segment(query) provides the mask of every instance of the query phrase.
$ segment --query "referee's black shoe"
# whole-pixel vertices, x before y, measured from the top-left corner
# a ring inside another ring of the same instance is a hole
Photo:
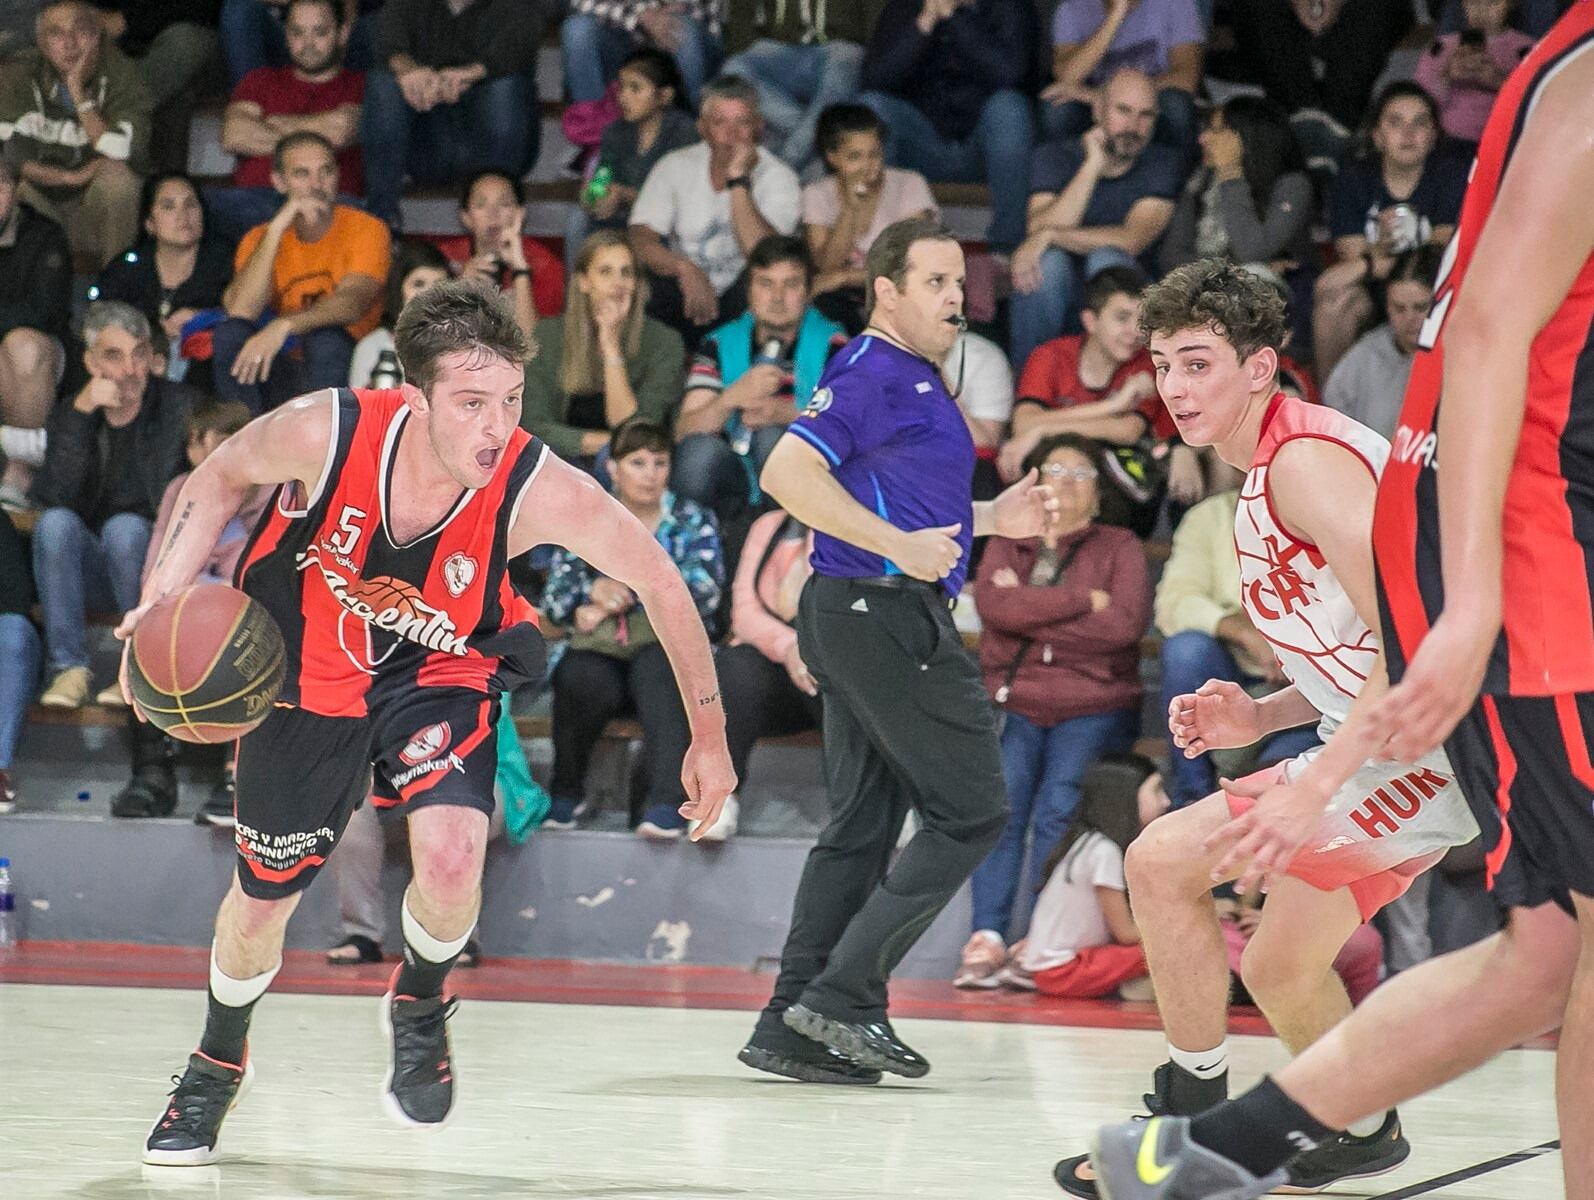
[[[773,1026],[761,1020],[746,1044],[738,1053],[738,1060],[752,1068],[804,1082],[843,1085],[873,1085],[883,1077],[879,1070],[861,1065],[833,1050],[808,1039],[787,1028],[775,1017]]]
[[[866,1022],[851,1022],[829,1017],[798,1002],[785,1010],[781,1016],[788,1027],[862,1065],[910,1078],[920,1078],[930,1071],[930,1063],[898,1038],[888,1021]]]

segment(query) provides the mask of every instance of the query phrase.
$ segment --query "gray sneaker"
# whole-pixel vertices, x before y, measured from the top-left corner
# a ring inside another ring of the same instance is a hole
[[[1195,1143],[1190,1137],[1190,1119],[1157,1116],[1148,1121],[1132,1121],[1100,1128],[1094,1140],[1091,1158],[1096,1171],[1098,1191],[1105,1200],[1256,1200],[1288,1178],[1283,1168],[1258,1178],[1237,1164]]]

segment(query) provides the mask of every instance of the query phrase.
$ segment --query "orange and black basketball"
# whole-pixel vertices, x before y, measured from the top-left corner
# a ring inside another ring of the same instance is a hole
[[[266,719],[285,678],[285,647],[279,628],[264,607],[239,590],[220,584],[197,584],[165,598],[149,610],[134,630],[128,676],[134,700],[151,722],[173,737],[195,743],[221,743],[246,734]]]

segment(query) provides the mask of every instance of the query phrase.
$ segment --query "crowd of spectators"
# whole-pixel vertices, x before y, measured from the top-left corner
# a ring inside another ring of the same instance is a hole
[[[969,226],[967,191],[950,201],[968,235],[971,317],[943,371],[978,448],[977,498],[1035,467],[1064,495],[1070,522],[1044,539],[987,549],[970,589],[988,686],[1004,713],[1003,751],[1014,815],[1000,846],[975,878],[975,925],[965,977],[1032,984],[1059,961],[1009,947],[1059,848],[1110,878],[1117,826],[1075,830],[1090,769],[1160,731],[1139,680],[1150,625],[1164,698],[1215,677],[1273,687],[1278,665],[1241,610],[1230,536],[1238,479],[1178,441],[1137,334],[1138,294],[1149,278],[1198,257],[1224,256],[1271,281],[1288,300],[1294,337],[1280,385],[1390,433],[1466,183],[1468,159],[1502,81],[1556,15],[1555,0],[730,0],[570,0],[567,13],[531,0],[43,0],[0,9],[0,501],[32,529],[32,549],[0,520],[0,653],[13,665],[0,689],[0,811],[16,800],[13,754],[29,705],[120,704],[112,679],[95,675],[96,618],[128,609],[174,479],[242,420],[310,389],[401,383],[390,329],[404,302],[442,279],[469,273],[499,286],[541,351],[527,367],[523,424],[610,488],[675,557],[716,637],[739,775],[760,737],[814,728],[818,699],[792,630],[809,535],[759,491],[760,463],[812,398],[827,361],[866,324],[864,253],[889,223],[940,212],[935,184],[984,184],[988,225]],[[523,574],[568,645],[551,677],[555,755],[549,826],[572,826],[586,810],[588,763],[609,719],[634,713],[644,730],[638,830],[674,839],[685,726],[666,662],[633,595],[567,554],[542,549]],[[543,142],[537,56],[556,22],[571,140],[582,148],[559,242],[528,235],[526,182]],[[170,743],[133,725],[133,779],[112,805],[121,816],[165,816],[177,802]],[[191,116],[207,95],[223,101],[219,147],[233,158],[228,179],[187,175]],[[1166,801],[1178,806],[1210,791],[1228,764],[1167,754]],[[420,189],[458,196],[452,236],[405,233]],[[1295,753],[1314,736],[1308,729],[1272,738],[1263,759]],[[1155,587],[1142,540],[1172,541]],[[1093,919],[1126,946],[1117,912]],[[225,821],[225,776],[210,814]]]

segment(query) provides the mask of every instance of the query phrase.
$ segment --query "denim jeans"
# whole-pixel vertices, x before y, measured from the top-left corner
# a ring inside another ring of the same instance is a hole
[[[690,434],[675,447],[670,485],[674,492],[713,510],[722,522],[738,515],[748,507],[752,498],[752,483],[747,464],[733,449],[723,434]],[[770,426],[751,432],[750,456],[753,470],[759,471],[785,430],[786,426]]]
[[[362,126],[368,211],[397,228],[406,171],[417,184],[438,185],[459,181],[478,170],[492,167],[522,178],[535,162],[541,138],[534,75],[530,72],[483,81],[470,87],[458,102],[420,113],[410,107],[390,70],[368,72]]]
[[[857,97],[864,49],[855,43],[840,41],[814,45],[802,45],[761,38],[745,50],[726,61],[722,73],[741,76],[758,90],[760,111],[770,131],[777,155],[799,173],[813,157],[816,126],[820,113],[829,105],[851,101]]]
[[[1030,99],[1014,89],[995,92],[984,104],[972,135],[959,141],[942,137],[927,116],[909,101],[879,92],[864,92],[858,99],[877,113],[887,126],[886,159],[892,165],[918,171],[934,182],[986,182],[991,192],[992,221],[986,237],[994,250],[1011,251],[1024,239],[1029,188],[1029,165],[1035,137]]]
[[[151,520],[136,513],[122,513],[109,518],[96,535],[73,509],[59,507],[47,509],[39,515],[32,539],[33,567],[43,615],[49,666],[52,674],[71,667],[88,667],[87,618],[89,611],[123,613],[138,605],[142,569],[152,530]]]
[[[1142,269],[1137,259],[1123,250],[1113,247],[1101,247],[1082,257],[1053,247],[1044,253],[1040,261],[1041,283],[1033,293],[1022,293],[1015,290],[1011,299],[1009,325],[1010,357],[1016,371],[1021,371],[1031,352],[1043,342],[1080,329],[1079,316],[1086,283],[1102,270],[1116,266]]]
[[[570,12],[559,27],[564,80],[572,101],[585,102],[601,98],[610,82],[614,80],[623,59],[633,50],[647,43],[643,37],[590,14]],[[696,112],[701,87],[712,73],[722,53],[719,39],[702,23],[682,16],[677,18],[680,40],[672,55],[681,74],[690,108]]]
[[[1161,649],[1162,711],[1166,712],[1174,697],[1193,692],[1209,680],[1216,679],[1244,684],[1248,681],[1231,652],[1219,639],[1197,631],[1184,631],[1166,639]],[[1216,791],[1216,774],[1208,754],[1188,760],[1169,737],[1171,771],[1166,790],[1175,808],[1186,806]],[[1280,762],[1301,753],[1318,743],[1315,725],[1277,732],[1263,741],[1259,757],[1264,764]]]
[[[1195,98],[1189,93],[1178,88],[1168,87],[1158,92],[1159,115],[1154,132],[1155,141],[1181,151],[1189,162],[1197,152],[1198,120]],[[1078,138],[1096,123],[1091,107],[1079,101],[1070,101],[1059,105],[1041,103],[1039,107],[1039,125],[1041,138],[1048,141]]]
[[[1080,785],[1089,768],[1105,754],[1130,750],[1138,730],[1139,715],[1131,708],[1069,719],[1047,729],[1015,713],[1007,713],[1001,739],[1003,773],[1011,812],[998,844],[972,875],[973,930],[992,930],[1007,939],[1025,856],[1026,832],[1030,841],[1027,893],[1032,897],[1044,881],[1040,871],[1070,823],[1080,802]]]
[[[6,665],[0,672],[0,770],[8,770],[13,763],[15,750],[30,706],[39,687],[43,650],[39,633],[25,615],[18,613],[0,613],[0,661]]]
[[[354,342],[344,327],[321,328],[298,337],[296,349],[283,349],[273,361],[269,378],[251,385],[237,382],[230,370],[244,344],[265,323],[230,317],[213,330],[213,375],[216,394],[224,401],[240,401],[256,415],[273,409],[296,396],[322,388],[347,386]]]
[[[218,25],[223,55],[231,82],[236,85],[248,71],[260,66],[285,66],[289,61],[282,20],[263,0],[223,0]],[[357,19],[344,55],[346,65],[353,70],[368,70],[374,63],[375,13],[368,13]]]

